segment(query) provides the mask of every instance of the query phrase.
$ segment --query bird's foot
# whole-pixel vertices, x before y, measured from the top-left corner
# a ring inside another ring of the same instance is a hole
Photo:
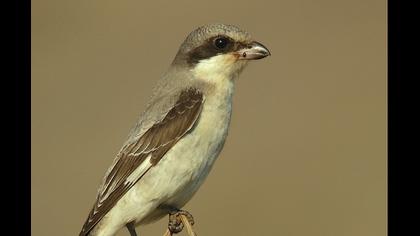
[[[183,210],[175,210],[177,211],[170,212],[169,215],[168,229],[173,235],[182,231],[184,227],[184,224],[181,218],[183,216],[185,216],[190,224],[190,225],[194,225],[194,219],[192,215],[188,212]]]

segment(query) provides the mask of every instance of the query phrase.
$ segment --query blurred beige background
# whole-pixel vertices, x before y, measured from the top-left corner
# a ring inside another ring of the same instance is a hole
[[[226,145],[206,182],[186,208],[195,216],[197,235],[256,235],[367,236],[386,235],[386,75],[386,1],[372,0],[356,0],[208,1],[183,1],[33,0],[32,8],[32,236],[77,235],[94,201],[96,190],[105,172],[146,103],[154,84],[172,60],[180,44],[191,30],[201,25],[212,22],[235,24],[248,31],[271,50],[272,56],[264,60],[252,62],[237,83],[231,127]],[[140,236],[162,235],[168,222],[165,218],[157,223],[138,229]],[[119,235],[129,236],[124,229]]]

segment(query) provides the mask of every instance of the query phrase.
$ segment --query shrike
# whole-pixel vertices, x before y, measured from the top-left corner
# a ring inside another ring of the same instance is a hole
[[[189,34],[183,43],[169,68],[158,83],[146,108],[129,134],[128,140],[124,143],[107,172],[99,188],[95,203],[81,231],[79,236],[94,235],[102,236],[115,235],[122,227],[127,227],[131,236],[136,235],[135,226],[146,224],[159,219],[169,214],[168,230],[173,234],[182,231],[183,225],[177,216],[184,215],[193,223],[193,218],[188,212],[180,210],[192,197],[206,178],[222,148],[226,139],[232,111],[232,98],[235,80],[250,60],[260,59],[270,55],[269,50],[261,44],[253,40],[249,34],[235,26],[222,24],[210,24],[198,28]]]

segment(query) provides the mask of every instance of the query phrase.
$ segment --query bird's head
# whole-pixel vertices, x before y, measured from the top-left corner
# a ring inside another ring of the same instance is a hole
[[[267,56],[271,55],[268,49],[260,43],[255,41],[251,38],[250,34],[233,25],[217,24],[210,24],[198,28],[191,32],[182,44],[174,60],[173,64],[187,66],[196,76],[211,79],[216,77],[225,78],[235,78],[243,69],[249,60],[254,60],[263,58]]]

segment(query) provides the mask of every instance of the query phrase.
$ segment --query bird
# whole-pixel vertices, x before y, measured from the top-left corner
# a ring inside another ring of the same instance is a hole
[[[137,236],[136,227],[154,222],[169,215],[168,229],[171,233],[179,233],[184,227],[178,216],[185,215],[193,225],[194,220],[191,214],[181,209],[194,195],[207,177],[222,149],[226,140],[232,112],[232,97],[234,92],[235,82],[250,60],[261,59],[271,55],[270,51],[262,44],[254,40],[249,33],[234,25],[215,23],[211,23],[196,28],[184,40],[169,67],[157,82],[145,109],[129,132],[128,138],[117,153],[111,165],[106,172],[97,192],[96,200],[78,236],[114,236],[119,230],[126,228],[131,236]]]

